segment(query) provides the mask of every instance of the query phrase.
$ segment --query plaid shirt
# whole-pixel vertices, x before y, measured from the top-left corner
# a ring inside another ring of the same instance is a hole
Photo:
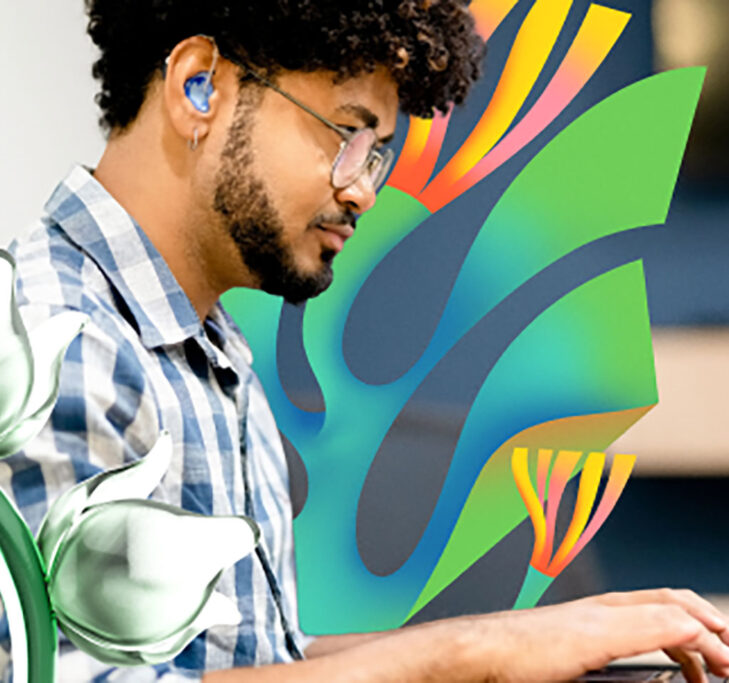
[[[308,642],[298,630],[293,553],[292,521],[287,469],[279,435],[259,381],[251,371],[251,351],[234,323],[218,303],[203,324],[159,253],[129,215],[83,167],[75,167],[54,192],[36,231],[10,248],[17,260],[17,298],[27,329],[63,310],[78,310],[90,315],[90,322],[69,347],[62,370],[59,397],[52,416],[42,433],[22,452],[0,463],[0,483],[21,511],[35,534],[50,503],[69,487],[101,471],[141,457],[151,449],[163,427],[169,430],[175,444],[172,464],[152,498],[203,514],[245,515],[246,503],[239,434],[244,424],[252,513],[262,530],[262,546],[281,589],[283,610],[301,650]],[[87,681],[198,679],[206,670],[291,661],[277,609],[260,558],[252,553],[225,572],[216,589],[236,600],[243,619],[238,627],[219,627],[201,633],[171,664],[147,669],[114,670],[79,652],[61,635],[58,680]]]

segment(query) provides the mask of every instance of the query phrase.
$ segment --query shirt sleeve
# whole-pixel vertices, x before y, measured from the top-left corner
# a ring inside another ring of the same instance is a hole
[[[145,379],[145,373],[138,357],[126,339],[114,336],[102,320],[92,319],[70,345],[61,370],[59,395],[51,417],[38,436],[22,451],[0,462],[0,485],[5,493],[16,505],[34,535],[51,503],[62,493],[75,484],[97,473],[139,459],[151,449],[159,433],[159,419],[155,399]],[[60,631],[56,681],[79,683],[86,681],[162,681],[166,683],[201,680],[203,672],[182,670],[169,665],[126,668],[111,667],[77,650]],[[6,618],[0,621],[0,639],[5,655],[0,657],[0,671],[4,670],[4,680],[10,680],[9,638]],[[21,312],[31,334],[34,325],[52,310],[29,306],[35,310]],[[159,487],[152,497],[164,500],[164,493]]]

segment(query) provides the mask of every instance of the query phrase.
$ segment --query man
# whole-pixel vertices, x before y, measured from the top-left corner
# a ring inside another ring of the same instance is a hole
[[[220,580],[219,590],[236,599],[244,620],[237,629],[212,629],[200,635],[170,664],[153,670],[129,669],[129,680],[196,678],[211,683],[242,681],[381,681],[562,680],[620,657],[665,647],[692,680],[702,680],[702,660],[716,673],[729,674],[728,623],[713,607],[688,591],[655,591],[601,596],[550,608],[446,620],[390,633],[321,637],[311,643],[297,630],[291,516],[283,452],[262,391],[250,368],[250,351],[217,300],[224,291],[236,286],[257,287],[296,303],[323,291],[332,279],[330,264],[354,229],[356,218],[374,205],[376,186],[386,174],[389,154],[380,148],[394,133],[397,110],[426,116],[462,100],[478,72],[482,48],[463,0],[311,1],[286,2],[87,0],[90,34],[102,53],[93,70],[103,86],[98,100],[111,138],[95,171],[76,167],[54,192],[38,230],[12,247],[18,262],[18,299],[25,320],[36,321],[65,309],[83,310],[91,320],[67,353],[56,410],[40,437],[10,461],[5,484],[35,531],[50,502],[77,481],[147,454],[163,427],[173,435],[174,459],[154,497],[205,514],[251,514],[262,528],[261,553],[244,558]],[[96,663],[62,640],[59,668],[64,680],[120,680],[124,673]]]

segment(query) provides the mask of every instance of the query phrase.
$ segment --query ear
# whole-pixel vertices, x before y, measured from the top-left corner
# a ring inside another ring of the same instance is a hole
[[[231,96],[231,79],[223,77],[228,70],[227,66],[223,67],[214,42],[203,36],[194,36],[178,43],[168,57],[163,91],[164,103],[172,126],[183,141],[190,142],[197,137],[202,142],[208,134],[225,98]]]

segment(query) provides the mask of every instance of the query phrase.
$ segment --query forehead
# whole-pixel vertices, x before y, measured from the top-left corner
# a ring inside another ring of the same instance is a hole
[[[397,85],[385,68],[379,68],[371,73],[364,73],[336,83],[334,73],[328,71],[304,72],[283,72],[278,79],[279,86],[300,97],[307,104],[326,117],[337,118],[339,122],[361,123],[375,128],[379,137],[387,137],[394,131],[397,118],[398,104]]]

